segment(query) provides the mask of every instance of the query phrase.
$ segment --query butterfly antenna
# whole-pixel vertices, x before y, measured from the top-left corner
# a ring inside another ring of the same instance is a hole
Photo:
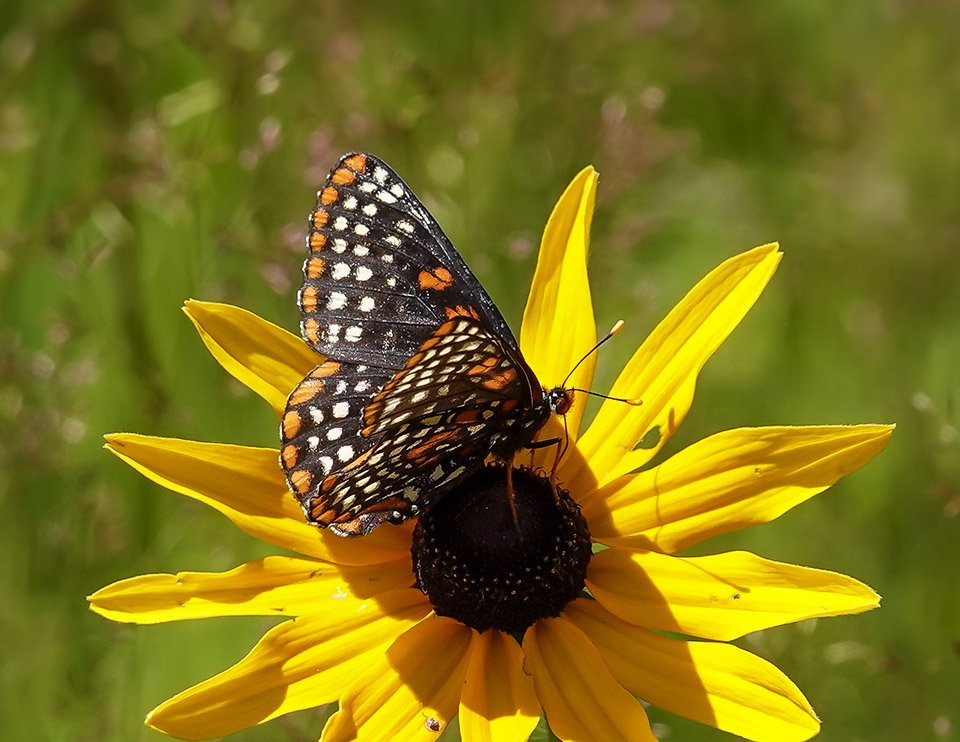
[[[586,359],[621,330],[625,324],[623,320],[618,320],[610,331],[587,352],[575,365],[568,374],[561,385],[561,388],[566,388],[566,383],[573,374]]]
[[[568,388],[568,391],[579,392],[607,400],[622,402],[635,406],[639,406],[643,404],[642,398],[623,398],[606,395],[588,390],[576,388]]]
[[[565,378],[561,387],[568,391],[585,393],[589,395],[611,400],[616,401],[624,402],[631,405],[638,406],[642,404],[642,400],[638,398],[627,399],[625,398],[613,397],[588,390],[577,388],[569,388],[565,385],[569,379],[581,364],[592,354],[621,330],[625,324],[623,320],[618,320],[608,333],[599,341],[582,357]]]

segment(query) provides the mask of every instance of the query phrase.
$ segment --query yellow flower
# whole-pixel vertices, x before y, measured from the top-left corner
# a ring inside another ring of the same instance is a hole
[[[857,613],[877,607],[880,599],[869,587],[844,575],[766,560],[745,551],[683,558],[675,553],[710,536],[770,521],[860,467],[887,445],[892,425],[742,428],[719,433],[643,470],[683,420],[691,404],[698,371],[757,299],[780,261],[777,245],[765,245],[730,259],[709,274],[669,313],[629,361],[609,394],[642,400],[640,407],[607,400],[581,436],[582,403],[565,415],[570,445],[557,471],[558,484],[579,503],[597,548],[586,570],[586,589],[558,615],[537,620],[518,638],[495,628],[481,632],[433,611],[430,599],[412,585],[410,524],[381,527],[364,538],[344,539],[308,525],[287,486],[275,450],[121,434],[108,436],[107,448],[153,481],[216,508],[247,533],[304,556],[271,556],[220,574],[145,575],[112,584],[89,597],[93,610],[113,620],[143,624],[235,614],[283,617],[238,664],[161,704],[146,719],[150,726],[186,740],[219,737],[296,710],[340,701],[323,731],[322,740],[435,740],[456,715],[465,742],[527,739],[544,710],[553,732],[562,740],[654,740],[639,700],[752,740],[801,741],[817,733],[820,723],[801,691],[772,664],[727,642],[751,632],[812,617]],[[521,350],[545,387],[557,386],[596,338],[585,265],[598,175],[587,167],[569,185],[548,222],[521,331]],[[287,395],[319,361],[300,339],[240,308],[191,301],[184,309],[222,366],[283,414]],[[525,464],[550,470],[556,450],[542,449],[521,455]],[[573,373],[569,386],[590,389],[595,355]],[[562,424],[554,418],[540,438],[564,435]],[[640,449],[636,444],[656,430],[656,444]]]

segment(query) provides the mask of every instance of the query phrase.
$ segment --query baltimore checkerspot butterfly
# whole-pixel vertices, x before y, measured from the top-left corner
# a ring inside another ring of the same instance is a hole
[[[489,454],[510,461],[519,449],[529,446],[552,413],[565,414],[572,402],[572,390],[543,388],[520,352],[518,343],[499,311],[426,208],[393,170],[373,155],[346,154],[330,172],[311,217],[304,285],[300,291],[301,331],[306,342],[325,359],[290,393],[281,426],[281,459],[290,489],[300,501],[309,521],[343,535],[361,535],[386,521],[397,522],[411,516],[480,467]]]

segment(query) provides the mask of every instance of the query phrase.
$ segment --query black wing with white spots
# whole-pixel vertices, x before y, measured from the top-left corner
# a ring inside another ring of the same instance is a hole
[[[520,354],[516,340],[493,303],[424,206],[389,166],[368,154],[345,155],[329,175],[312,216],[304,285],[299,294],[304,339],[326,359],[291,393],[281,428],[282,460],[289,484],[311,522],[344,535],[365,534],[385,521],[397,522],[413,515],[482,465],[489,453],[507,459],[532,440],[555,408],[556,395],[545,392]]]
[[[513,349],[519,346],[499,311],[428,211],[393,170],[369,154],[346,155],[331,172],[324,188],[319,192],[317,208],[311,216],[311,231],[307,241],[310,252],[304,266],[305,281],[299,295],[302,335],[317,352],[329,357],[399,370],[436,327],[454,314],[471,314]]]

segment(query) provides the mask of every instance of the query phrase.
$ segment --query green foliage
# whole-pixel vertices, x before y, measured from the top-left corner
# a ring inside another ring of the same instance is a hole
[[[141,719],[156,703],[240,659],[268,624],[246,618],[147,628],[114,625],[87,612],[82,596],[115,579],[146,572],[226,568],[267,552],[216,514],[152,485],[99,449],[102,432],[127,431],[275,446],[276,421],[265,405],[216,367],[178,307],[188,297],[238,303],[294,331],[305,220],[326,170],[346,150],[369,150],[388,160],[426,201],[517,328],[545,218],[569,178],[590,162],[602,173],[591,260],[598,322],[605,329],[622,316],[628,327],[602,352],[598,390],[682,293],[723,258],[777,238],[786,252],[781,271],[749,317],[705,369],[691,415],[669,449],[730,426],[791,423],[898,422],[892,445],[874,463],[772,525],[711,540],[703,549],[738,548],[858,576],[885,596],[883,608],[868,615],[769,630],[743,643],[792,675],[825,722],[821,740],[958,739],[960,572],[957,370],[960,365],[960,55],[960,5],[943,1],[874,3],[780,2],[409,2],[9,2],[0,7],[0,571],[3,577],[0,695],[0,736],[5,740],[159,740]],[[237,739],[304,740],[318,737],[325,711],[305,712],[238,735]],[[723,739],[727,736],[650,709],[651,718],[671,740]]]

